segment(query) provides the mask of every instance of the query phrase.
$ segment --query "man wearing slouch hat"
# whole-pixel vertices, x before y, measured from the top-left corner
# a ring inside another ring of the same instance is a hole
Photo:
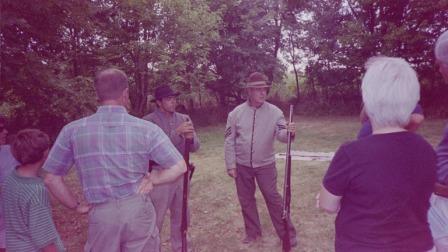
[[[286,122],[282,111],[274,105],[266,101],[267,94],[270,87],[267,77],[263,73],[255,72],[250,75],[245,86],[247,93],[247,101],[239,105],[229,113],[225,132],[225,159],[228,175],[235,179],[238,198],[240,203],[244,221],[246,234],[243,243],[251,243],[260,238],[262,234],[255,196],[255,182],[256,180],[264,198],[274,227],[278,236],[282,239],[286,231],[282,219],[282,198],[277,189],[277,173],[274,154],[274,142],[276,138],[282,142],[287,142],[287,132],[295,133],[295,124]],[[289,231],[291,246],[297,246],[296,229],[289,221]]]

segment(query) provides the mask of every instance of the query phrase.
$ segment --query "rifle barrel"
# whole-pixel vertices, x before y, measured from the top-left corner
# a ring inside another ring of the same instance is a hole
[[[285,164],[284,184],[283,191],[283,207],[282,216],[285,232],[283,239],[283,243],[282,245],[283,251],[287,252],[291,250],[291,246],[289,234],[289,219],[290,211],[291,189],[291,146],[292,136],[290,132],[287,132],[287,146]],[[293,105],[290,105],[289,114],[289,123],[292,123],[293,117]]]

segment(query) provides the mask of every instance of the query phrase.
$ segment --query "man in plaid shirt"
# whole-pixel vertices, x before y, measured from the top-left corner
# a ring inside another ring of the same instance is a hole
[[[126,107],[130,104],[128,90],[128,79],[124,72],[114,68],[101,71],[95,78],[95,87],[100,105],[96,113],[68,124],[61,131],[44,165],[44,169],[49,172],[44,181],[52,194],[67,207],[72,209],[92,207],[89,214],[89,228],[85,251],[159,251],[160,244],[159,235],[155,221],[156,217],[153,205],[147,193],[152,189],[152,185],[166,183],[174,180],[186,171],[186,166],[182,157],[160,128],[149,122],[132,116],[127,113]],[[81,206],[64,182],[63,177],[67,175],[72,165],[76,167],[84,195],[90,206]],[[166,168],[147,174],[148,160],[153,160]]]

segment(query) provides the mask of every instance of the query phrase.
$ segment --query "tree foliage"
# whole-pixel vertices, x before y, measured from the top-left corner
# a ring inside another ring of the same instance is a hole
[[[437,103],[447,102],[439,95],[442,88],[446,90],[441,77],[433,67],[433,50],[435,39],[447,28],[448,12],[448,1],[440,0],[428,2],[419,0],[401,0],[397,1],[375,0],[344,0],[330,1],[309,1],[306,6],[302,5],[300,9],[296,7],[295,18],[305,15],[306,19],[297,21],[302,28],[293,27],[287,31],[296,35],[295,42],[296,49],[301,49],[307,53],[308,62],[305,72],[309,94],[313,99],[317,99],[329,104],[343,104],[351,100],[360,101],[359,85],[364,63],[370,56],[379,55],[402,57],[411,63],[418,73],[422,84],[422,103],[428,107],[433,106]]]
[[[243,100],[244,96],[241,88],[250,72],[263,71],[275,85],[281,85],[288,67],[284,61],[291,65],[294,73],[297,101],[303,103],[310,102],[323,105],[329,109],[341,106],[353,109],[359,105],[360,99],[359,87],[364,63],[370,56],[381,54],[406,58],[417,69],[422,85],[422,102],[425,108],[433,106],[443,113],[448,101],[439,95],[448,90],[433,66],[433,44],[438,35],[447,28],[448,12],[448,0],[425,1],[421,0],[315,0],[309,1],[293,0],[98,0],[60,1],[2,0],[0,4],[0,35],[1,57],[0,112],[10,115],[16,128],[37,127],[53,134],[67,122],[93,112],[96,106],[92,80],[97,71],[113,66],[123,69],[130,77],[131,113],[140,116],[148,112],[148,97],[159,84],[170,84],[183,93],[183,100],[189,101],[190,107],[213,95],[220,106],[231,106]]]

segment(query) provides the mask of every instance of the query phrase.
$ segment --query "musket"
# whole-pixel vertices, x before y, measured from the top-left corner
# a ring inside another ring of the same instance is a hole
[[[189,181],[191,177],[190,176],[190,172],[191,170],[189,158],[190,156],[190,147],[193,141],[193,139],[185,138],[185,144],[183,156],[187,167],[187,171],[184,173],[183,180],[183,190],[182,213],[181,230],[182,238],[182,252],[187,252],[187,240],[188,222],[187,218],[189,217],[187,215],[188,201]]]
[[[285,252],[289,252],[291,249],[291,244],[289,232],[290,207],[291,197],[291,143],[292,137],[291,132],[287,132],[287,145],[285,165],[284,183],[283,192],[283,205],[282,218],[285,232],[282,240],[282,250]],[[293,105],[290,105],[289,114],[289,123],[293,122],[292,121],[293,113]]]

